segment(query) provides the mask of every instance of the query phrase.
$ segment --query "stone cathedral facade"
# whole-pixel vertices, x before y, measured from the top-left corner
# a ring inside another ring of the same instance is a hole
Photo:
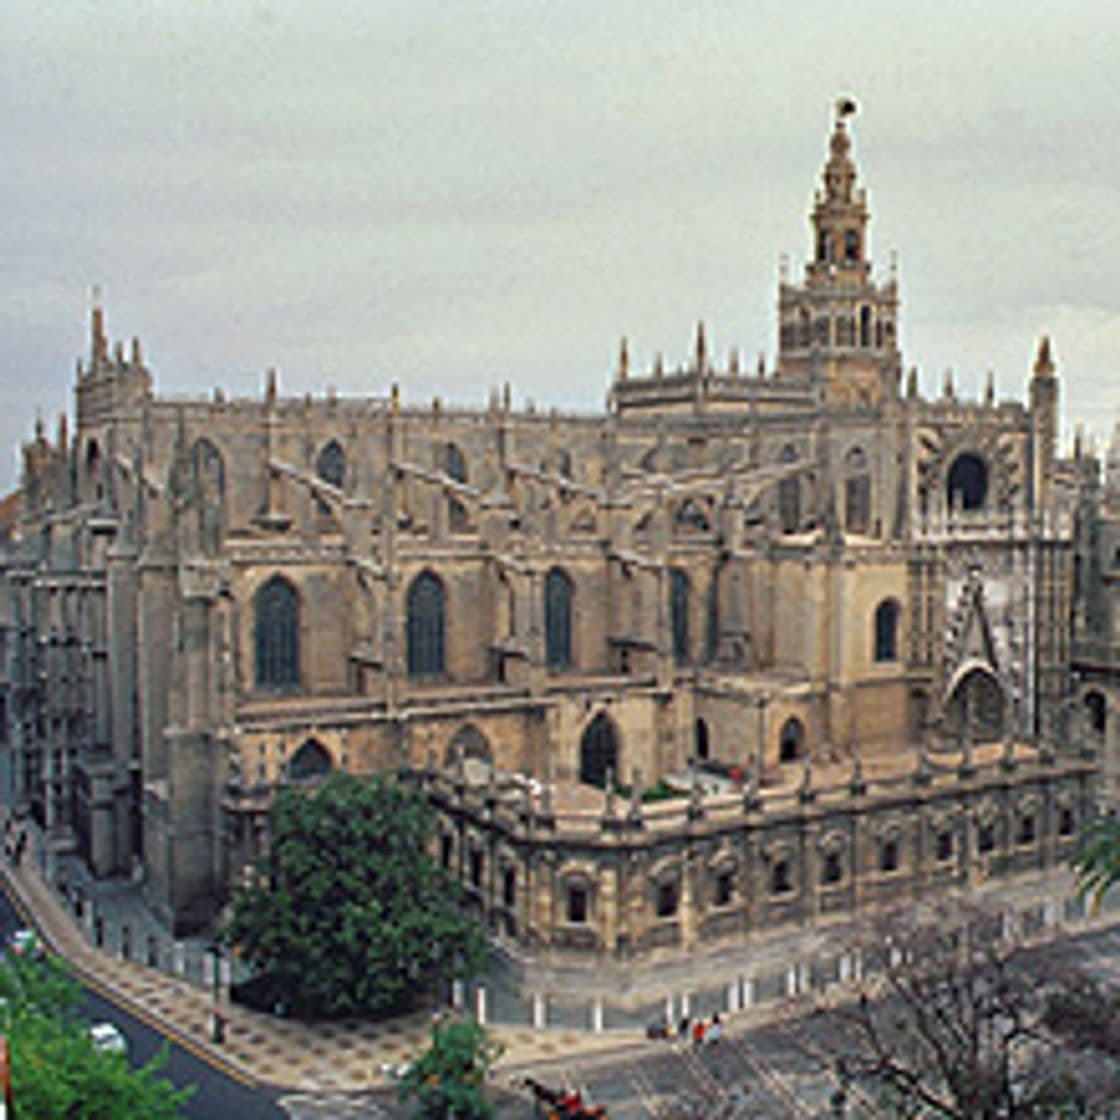
[[[1041,341],[1021,399],[962,397],[948,374],[939,397],[923,397],[898,348],[898,281],[871,271],[867,196],[858,183],[848,119],[838,115],[811,214],[812,252],[802,275],[780,282],[778,355],[769,368],[711,354],[701,325],[686,360],[637,372],[624,341],[604,412],[582,416],[511,407],[508,390],[480,409],[405,405],[396,386],[383,398],[284,397],[270,372],[259,399],[161,398],[139,344],[111,345],[101,307],[93,308],[89,354],[78,363],[73,421],[24,445],[20,521],[4,556],[2,703],[14,803],[40,821],[57,849],[76,849],[98,876],[141,874],[150,903],[177,932],[206,927],[266,844],[266,810],[278,785],[313,782],[331,770],[408,772],[440,810],[439,856],[460,875],[497,936],[519,952],[629,956],[718,944],[783,924],[821,921],[897,893],[1048,867],[1067,857],[1094,802],[1112,692],[1105,676],[1073,672],[1089,564],[1078,559],[1100,500],[1092,458],[1058,456],[1060,378],[1048,340]]]

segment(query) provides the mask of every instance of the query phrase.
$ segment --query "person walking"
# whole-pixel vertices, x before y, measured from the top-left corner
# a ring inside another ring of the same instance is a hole
[[[718,1012],[713,1015],[712,1023],[708,1026],[705,1037],[705,1041],[707,1045],[714,1045],[718,1044],[722,1036],[722,1025]]]
[[[706,1032],[706,1027],[703,1019],[698,1019],[693,1026],[692,1031],[692,1038],[694,1047],[698,1048],[703,1044]]]

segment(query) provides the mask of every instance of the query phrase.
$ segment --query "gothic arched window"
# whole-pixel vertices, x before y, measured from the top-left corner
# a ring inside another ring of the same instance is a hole
[[[418,575],[409,588],[407,595],[407,667],[409,676],[415,678],[440,675],[445,671],[445,592],[442,583],[433,573],[426,571]]]
[[[687,574],[679,568],[672,568],[670,574],[670,614],[673,655],[677,664],[686,664],[690,659],[689,639],[689,614],[690,584]]]
[[[608,770],[617,776],[618,770],[618,743],[614,726],[609,717],[600,712],[589,725],[582,736],[580,751],[580,781],[605,789]]]
[[[333,768],[330,755],[324,746],[315,739],[308,739],[299,748],[288,762],[287,772],[289,780],[296,782],[312,781],[327,776]]]
[[[288,688],[298,686],[300,682],[299,651],[299,601],[295,588],[282,576],[274,576],[257,592],[254,608],[255,681],[259,688]]]
[[[339,443],[335,440],[331,440],[320,452],[316,460],[316,473],[319,478],[340,490],[344,487],[346,472],[346,458],[345,453]]]
[[[346,460],[345,453],[337,440],[332,440],[320,450],[315,462],[315,474],[323,481],[340,490],[344,487],[346,472]],[[316,497],[316,508],[321,515],[330,516],[331,506],[321,498]]]
[[[871,480],[865,453],[858,447],[850,450],[845,458],[847,477],[845,481],[845,530],[851,533],[866,534],[870,526]]]
[[[858,231],[854,230],[849,230],[845,232],[845,260],[848,262],[858,262],[860,258],[860,239]]]
[[[545,594],[546,663],[551,670],[562,670],[570,667],[572,663],[572,615],[573,587],[571,579],[560,568],[552,568],[546,577]]]
[[[880,603],[876,609],[874,619],[874,661],[879,662],[891,662],[898,660],[898,626],[900,611],[899,604],[892,598]]]
[[[443,459],[443,470],[451,479],[464,484],[469,480],[465,456],[456,444],[449,442],[444,446]],[[460,499],[453,495],[448,498],[448,516],[450,529],[454,532],[465,532],[469,526],[469,520],[466,507]]]
[[[800,528],[801,512],[801,485],[800,476],[781,478],[778,484],[778,513],[782,533],[794,533]],[[797,462],[798,456],[796,448],[791,444],[783,447],[779,460],[781,464],[785,465]]]
[[[859,318],[860,344],[862,348],[870,348],[872,336],[872,315],[871,308],[865,305],[860,308]]]
[[[212,556],[219,551],[224,528],[225,485],[223,459],[217,448],[208,439],[198,439],[191,449],[191,466],[193,490],[193,497],[197,504],[197,518],[199,537],[199,547],[204,554]]]

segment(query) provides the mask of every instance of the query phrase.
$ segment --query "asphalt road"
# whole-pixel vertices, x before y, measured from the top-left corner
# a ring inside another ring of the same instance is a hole
[[[105,1020],[113,1022],[125,1036],[129,1045],[129,1062],[135,1067],[142,1066],[156,1056],[166,1043],[169,1056],[161,1074],[178,1086],[195,1086],[195,1093],[182,1111],[191,1120],[284,1120],[289,1114],[276,1103],[281,1093],[271,1086],[247,1085],[229,1075],[178,1042],[167,1038],[151,1023],[140,1019],[112,1001],[110,992],[100,993],[83,985],[84,997],[81,1010],[93,1022]],[[0,937],[5,945],[12,932],[27,924],[19,915],[6,892],[0,892]]]

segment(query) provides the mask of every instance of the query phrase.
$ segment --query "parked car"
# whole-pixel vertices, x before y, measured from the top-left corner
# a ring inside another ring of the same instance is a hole
[[[127,1056],[128,1044],[123,1034],[115,1024],[106,1021],[93,1024],[90,1028],[89,1035],[94,1048],[103,1053],[113,1053]]]

